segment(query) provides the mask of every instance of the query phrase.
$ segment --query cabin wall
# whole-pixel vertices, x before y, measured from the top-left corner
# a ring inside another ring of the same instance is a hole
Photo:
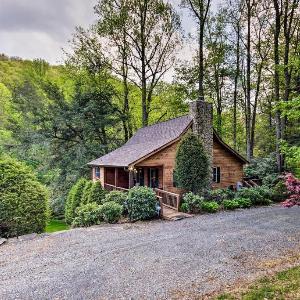
[[[183,191],[173,186],[173,172],[175,165],[175,160],[178,143],[179,142],[176,142],[162,150],[148,158],[136,165],[136,167],[148,167],[163,166],[162,175],[161,173],[163,180],[163,189],[170,192],[176,193],[180,193]]]
[[[243,163],[239,160],[230,152],[223,146],[218,142],[214,139],[213,148],[213,167],[220,167],[220,171],[221,175],[220,179],[220,183],[213,183],[212,188],[226,188],[231,185],[235,186],[237,182],[242,180],[243,176]]]

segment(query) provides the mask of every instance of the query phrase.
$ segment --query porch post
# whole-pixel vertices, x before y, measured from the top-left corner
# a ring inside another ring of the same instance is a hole
[[[130,171],[129,169],[129,188],[130,190],[133,186],[133,171]]]
[[[118,187],[118,168],[115,168],[115,186]]]

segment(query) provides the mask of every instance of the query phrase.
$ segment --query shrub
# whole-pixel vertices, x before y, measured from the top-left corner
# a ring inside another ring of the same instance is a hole
[[[277,168],[276,155],[277,154],[273,153],[269,156],[264,158],[253,159],[249,165],[244,169],[245,175],[248,177],[254,177],[263,178],[271,174],[277,174]]]
[[[157,214],[156,206],[157,206],[156,194],[151,188],[145,187],[135,187],[129,190],[128,197],[127,206],[129,218],[131,221],[144,220],[149,219],[153,217]]]
[[[66,203],[65,208],[65,215],[66,223],[70,225],[75,217],[75,213],[76,209],[80,206],[84,189],[87,182],[86,178],[81,178],[73,185],[69,192]]]
[[[100,209],[101,215],[104,221],[110,223],[116,223],[121,217],[123,211],[123,207],[119,204],[112,201],[102,204]]]
[[[127,193],[126,193],[119,191],[111,191],[111,192],[105,195],[105,199],[103,199],[102,203],[114,201],[113,202],[120,204],[120,205],[125,206],[125,203],[127,199]]]
[[[106,195],[106,192],[102,187],[101,183],[99,181],[95,181],[97,182],[93,183],[90,189],[88,197],[88,202],[90,203],[94,202],[98,204],[102,204],[102,202],[104,199]]]
[[[236,193],[236,198],[245,198],[250,200],[253,205],[269,205],[271,202],[271,190],[266,187],[257,187],[253,188],[244,188],[240,190]]]
[[[86,204],[90,202],[89,199],[90,199],[91,191],[93,187],[94,184],[93,181],[89,180],[90,181],[87,181],[83,190],[81,201],[80,203],[82,204]]]
[[[285,183],[288,193],[289,197],[288,198],[284,203],[283,201],[283,206],[287,207],[291,207],[296,205],[300,206],[300,180],[298,179],[290,173],[289,173],[285,175]]]
[[[246,198],[238,198],[234,200],[237,202],[238,202],[240,208],[250,208],[252,204],[250,200]]]
[[[211,200],[209,201],[214,201],[220,203],[225,200],[228,200],[233,199],[235,194],[234,191],[233,191],[229,189],[214,189],[216,190],[212,190],[208,191],[207,199]]]
[[[203,198],[198,195],[193,194],[195,193],[190,192],[188,193],[186,193],[183,197],[183,202],[181,205],[181,209],[183,212],[192,213],[201,210],[201,205],[203,201]]]
[[[46,225],[48,214],[48,195],[45,187],[40,184],[31,170],[22,163],[10,158],[0,158],[0,236],[5,237],[11,237],[35,232],[36,233],[40,233],[44,231]]]
[[[210,213],[216,213],[219,209],[219,204],[217,202],[211,201],[204,201],[203,203],[202,201],[201,207],[202,211]]]
[[[100,224],[100,223],[102,219],[102,215],[101,206],[94,202],[92,203],[82,204],[81,206],[76,209],[76,216],[71,224],[75,227],[86,227],[98,224]]]
[[[175,177],[178,187],[197,193],[203,190],[207,185],[210,176],[209,163],[207,155],[202,144],[197,136],[189,132],[182,140],[178,148],[176,155],[175,169],[174,171]]]
[[[223,203],[224,209],[227,210],[232,210],[236,209],[240,207],[239,202],[235,200],[224,200]]]

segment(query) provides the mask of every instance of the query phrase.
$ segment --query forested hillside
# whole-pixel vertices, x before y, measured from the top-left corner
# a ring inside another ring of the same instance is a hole
[[[96,22],[89,28],[77,28],[71,41],[72,52],[68,54],[64,66],[51,66],[43,60],[29,61],[0,55],[0,152],[25,162],[37,172],[40,180],[51,189],[53,210],[62,210],[68,188],[81,176],[89,176],[87,162],[112,150],[128,140],[138,128],[188,113],[187,101],[202,98],[214,104],[214,127],[226,142],[250,160],[265,158],[272,170],[277,168],[278,172],[289,170],[299,175],[300,146],[299,128],[300,116],[300,51],[299,0],[285,1],[268,0],[261,3],[250,0],[229,0],[216,11],[211,10],[212,0],[182,1],[182,5],[175,8],[165,1],[157,0],[132,1],[110,0],[101,0],[95,7]],[[184,8],[194,20],[197,27],[196,37],[192,37],[197,49],[191,57],[179,54],[187,40],[182,30],[179,12]],[[164,80],[171,71],[173,82]]]

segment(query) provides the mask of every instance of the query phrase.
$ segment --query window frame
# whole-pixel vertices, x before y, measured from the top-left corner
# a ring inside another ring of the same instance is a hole
[[[95,177],[96,179],[100,179],[101,175],[101,171],[100,167],[95,167],[94,170]]]
[[[214,166],[213,169],[213,183],[220,183],[221,181],[221,168],[218,166]]]

